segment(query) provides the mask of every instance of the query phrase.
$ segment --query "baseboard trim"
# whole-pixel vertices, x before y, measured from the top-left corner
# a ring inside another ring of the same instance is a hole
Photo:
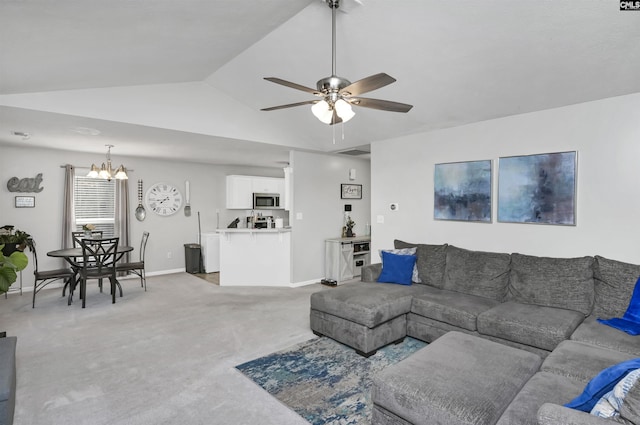
[[[321,277],[316,279],[298,282],[294,282],[290,283],[289,287],[294,288],[301,287],[319,283],[321,281]]]

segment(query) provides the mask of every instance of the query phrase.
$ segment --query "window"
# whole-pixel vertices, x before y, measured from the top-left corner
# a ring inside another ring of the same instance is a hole
[[[84,224],[91,224],[95,225],[96,229],[103,231],[103,236],[112,238],[115,234],[115,181],[87,177],[78,173],[74,179],[74,197],[75,225],[77,231],[81,231]]]

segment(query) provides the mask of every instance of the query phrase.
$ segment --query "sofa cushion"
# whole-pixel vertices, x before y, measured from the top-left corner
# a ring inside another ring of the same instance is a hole
[[[511,257],[511,272],[509,286],[509,299],[523,303],[562,308],[581,312],[586,316],[592,311],[594,296],[593,257],[572,258],[568,259],[530,256],[514,253]]]
[[[593,312],[598,318],[609,319],[615,317],[622,317],[626,310],[634,290],[635,284],[640,274],[640,265],[636,265],[608,259],[596,255],[594,268],[595,288],[595,303]]]
[[[411,312],[429,318],[465,329],[472,331],[477,330],[476,320],[479,314],[492,308],[499,304],[499,302],[491,299],[444,290],[429,288],[429,290],[422,295],[415,296],[412,301]]]
[[[530,304],[523,304],[512,301],[507,301],[479,315],[477,321],[478,331],[482,334],[489,335],[552,351],[560,342],[569,338],[572,333],[584,319],[582,313],[575,311]]]
[[[447,249],[443,289],[484,297],[499,301],[503,300],[506,296],[509,279],[509,270],[510,258],[509,254],[475,251],[458,248],[450,245]]]
[[[392,283],[406,285],[411,285],[412,281],[412,275],[416,260],[415,255],[399,255],[384,251],[381,252],[382,260],[382,271],[376,281],[383,283]]]
[[[596,317],[592,315],[584,320],[571,336],[571,340],[582,342],[606,348],[640,357],[640,336],[632,336],[626,333],[606,325],[600,323],[596,321]]]
[[[596,375],[601,371],[613,365],[633,358],[634,356],[605,348],[569,340],[560,343],[545,360],[539,370],[552,373],[586,384]]]
[[[394,240],[394,245],[395,249],[417,247],[416,253],[417,259],[416,263],[419,277],[422,283],[439,288],[443,287],[443,279],[445,267],[447,244],[440,245],[414,244],[405,242],[398,240]]]
[[[496,425],[537,424],[538,411],[544,403],[553,403],[562,404],[579,394],[582,389],[582,384],[558,375],[551,374],[546,372],[538,372],[530,379],[518,393],[515,398],[503,414]],[[565,424],[565,422],[558,422],[557,425],[561,424]]]
[[[400,285],[390,285],[379,283],[360,283],[358,284],[341,286],[336,288],[329,288],[312,294],[310,298],[311,309],[327,313],[372,328],[401,315],[409,312],[413,295],[422,293],[424,285],[414,285],[410,286]]]
[[[537,355],[458,332],[450,332],[434,342],[400,362],[386,368],[374,377],[371,395],[374,404],[401,417],[411,424],[446,424],[451,425],[494,424],[516,393],[537,370],[541,362]]]

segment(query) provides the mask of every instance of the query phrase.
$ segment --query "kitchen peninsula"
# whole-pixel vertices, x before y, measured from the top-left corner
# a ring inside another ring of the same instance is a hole
[[[283,228],[255,229],[247,228],[218,229],[217,231],[220,235],[220,286],[290,286],[291,278],[291,228]]]

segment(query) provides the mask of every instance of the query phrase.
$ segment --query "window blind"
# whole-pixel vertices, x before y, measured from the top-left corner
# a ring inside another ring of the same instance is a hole
[[[115,228],[115,182],[106,180],[86,177],[76,175],[74,181],[74,203],[76,230],[82,230],[83,224],[91,224],[95,225],[96,229],[103,231],[103,236],[108,237],[114,236]]]

